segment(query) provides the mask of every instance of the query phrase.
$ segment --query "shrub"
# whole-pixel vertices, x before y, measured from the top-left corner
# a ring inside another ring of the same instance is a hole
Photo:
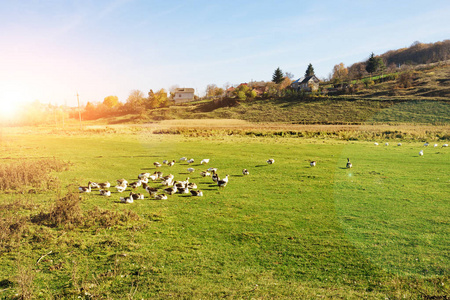
[[[80,206],[81,200],[78,193],[69,192],[66,196],[57,200],[52,209],[50,213],[44,213],[42,212],[37,215],[32,217],[31,220],[34,223],[55,227],[63,225],[69,229],[71,229],[75,226],[81,225],[83,222],[83,214]]]

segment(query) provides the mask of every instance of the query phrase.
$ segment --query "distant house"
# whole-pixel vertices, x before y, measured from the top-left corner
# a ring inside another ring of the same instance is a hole
[[[195,90],[192,88],[177,88],[174,93],[174,100],[176,104],[191,101],[194,99],[194,94]]]
[[[297,91],[305,91],[309,92],[313,91],[317,91],[319,87],[320,79],[319,79],[314,75],[310,76],[306,76],[296,80],[295,81],[291,83],[291,88]]]

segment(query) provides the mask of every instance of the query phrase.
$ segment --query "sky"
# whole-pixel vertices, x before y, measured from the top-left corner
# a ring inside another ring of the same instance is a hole
[[[252,81],[270,81],[277,66],[299,78],[303,76],[310,62],[319,78],[327,78],[335,65],[342,62],[347,66],[367,59],[372,51],[376,54],[409,46],[416,41],[432,43],[450,38],[450,1],[381,0],[339,1],[277,1],[265,0],[231,1],[217,1],[91,0],[0,0],[0,109],[6,110],[19,103],[37,101],[51,104],[77,106],[77,92],[81,103],[100,102],[109,95],[116,95],[123,104],[133,90],[140,90],[146,95],[149,90],[169,89],[175,85],[194,88],[201,97],[209,83],[220,87]]]

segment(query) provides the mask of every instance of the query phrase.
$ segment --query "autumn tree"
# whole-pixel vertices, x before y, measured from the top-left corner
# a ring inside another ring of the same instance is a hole
[[[283,73],[281,69],[278,67],[274,72],[274,73],[272,77],[272,81],[277,84],[281,83],[284,79],[283,77]]]
[[[112,108],[118,105],[119,100],[117,96],[111,96],[113,95],[105,97],[103,103],[106,107],[111,108]]]
[[[334,66],[333,71],[332,80],[336,83],[340,83],[346,79],[348,75],[348,70],[342,62],[341,63]]]
[[[208,84],[206,90],[206,96],[209,97],[219,97],[223,95],[224,93],[224,89],[222,88],[217,87],[215,84]]]
[[[306,78],[307,76],[311,76],[315,75],[314,70],[314,69],[311,63],[308,66],[306,71],[305,74]]]
[[[145,105],[146,99],[144,96],[143,92],[139,90],[135,90],[131,91],[129,96],[126,101],[126,103],[123,108],[127,111],[132,112],[139,112],[145,109]]]
[[[163,107],[168,105],[168,95],[164,88],[161,89],[155,93],[151,90],[149,91],[147,101],[147,106],[150,108],[156,108]]]

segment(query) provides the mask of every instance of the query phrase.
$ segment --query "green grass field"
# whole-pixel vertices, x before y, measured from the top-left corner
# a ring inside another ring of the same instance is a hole
[[[14,220],[23,219],[20,234],[15,237],[0,236],[0,298],[7,299],[23,296],[30,298],[139,299],[215,299],[322,298],[365,299],[446,299],[450,293],[450,205],[449,148],[435,147],[422,148],[423,142],[404,142],[401,147],[391,140],[388,147],[379,139],[379,147],[368,141],[345,141],[322,139],[229,136],[189,137],[178,135],[157,135],[141,130],[127,133],[98,133],[48,134],[38,131],[26,134],[3,132],[0,141],[0,164],[4,166],[20,161],[34,162],[49,158],[69,162],[68,170],[54,173],[58,178],[49,187],[32,194],[4,191],[0,193],[2,226],[13,232],[16,227]],[[54,207],[56,200],[89,181],[114,183],[121,177],[134,182],[140,172],[155,172],[154,161],[177,160],[174,167],[162,166],[160,170],[180,180],[190,177],[204,192],[204,198],[177,194],[163,200],[137,200],[132,204],[119,204],[119,195],[114,188],[111,198],[100,197],[97,191],[81,195],[82,223],[52,226],[34,221]],[[231,175],[228,185],[220,191],[210,178],[200,177],[199,172],[209,167],[218,167],[220,176]],[[177,162],[183,156],[196,159],[192,165]],[[212,159],[206,167],[199,164],[202,158]],[[347,157],[351,159],[354,168],[345,168]],[[250,175],[242,176],[242,168],[248,168]],[[310,160],[317,160],[317,167],[309,167]],[[270,158],[276,159],[272,166],[265,162]],[[193,167],[197,170],[189,175],[187,167]],[[421,148],[425,154],[419,157]]]

